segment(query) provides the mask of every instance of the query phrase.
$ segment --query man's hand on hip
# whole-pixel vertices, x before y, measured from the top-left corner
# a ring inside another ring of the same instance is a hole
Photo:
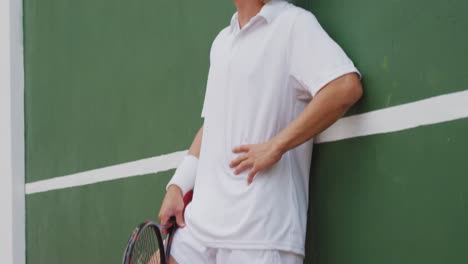
[[[232,151],[235,153],[242,153],[238,157],[231,161],[229,165],[231,168],[235,168],[234,174],[238,174],[247,169],[251,168],[248,174],[247,182],[250,186],[256,173],[262,170],[264,170],[272,166],[282,158],[283,152],[275,145],[273,141],[268,141],[263,143],[257,144],[250,144],[242,145],[235,147]]]

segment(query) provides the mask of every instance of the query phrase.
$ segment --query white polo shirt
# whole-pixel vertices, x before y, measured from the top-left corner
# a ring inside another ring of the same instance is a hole
[[[278,162],[268,169],[257,173],[251,185],[246,184],[249,169],[235,176],[228,163],[239,155],[232,152],[233,147],[243,144],[253,144],[268,141],[286,127],[300,113],[319,90],[329,82],[347,73],[358,71],[343,51],[324,31],[312,13],[285,1],[273,0],[264,5],[258,14],[253,17],[240,30],[236,13],[232,16],[231,24],[220,31],[211,46],[209,74],[202,113],[204,128],[193,199],[186,209],[185,218],[189,232],[207,246],[221,248],[254,249],[281,249],[304,255],[308,202],[309,173],[313,143],[312,139],[286,152]]]

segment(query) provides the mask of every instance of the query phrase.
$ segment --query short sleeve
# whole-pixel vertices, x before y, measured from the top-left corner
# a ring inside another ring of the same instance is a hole
[[[209,84],[212,72],[211,74],[211,70],[212,68],[211,66],[211,62],[209,67],[207,83],[205,90],[205,93],[202,106],[201,115],[202,118],[205,118],[206,114],[208,101],[209,89]]]
[[[316,95],[320,89],[330,82],[347,73],[356,72],[360,77],[362,76],[340,46],[326,33],[312,13],[306,10],[302,10],[297,16],[291,32],[291,43],[289,51],[290,75],[299,85],[299,87],[305,95],[306,99],[310,99]]]

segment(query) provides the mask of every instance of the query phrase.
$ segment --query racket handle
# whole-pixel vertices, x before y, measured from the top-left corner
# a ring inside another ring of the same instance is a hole
[[[173,217],[170,217],[168,221],[167,226],[170,226],[172,228],[177,227],[176,217],[175,216],[171,216]]]
[[[168,230],[168,234],[166,238],[165,255],[166,264],[167,263],[169,263],[169,260],[171,253],[172,242],[174,234],[176,231],[178,227],[175,216],[171,216],[168,221],[168,225],[171,226]]]

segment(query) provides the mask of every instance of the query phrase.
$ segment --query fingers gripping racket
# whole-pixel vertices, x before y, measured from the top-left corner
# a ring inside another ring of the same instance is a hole
[[[177,225],[175,217],[171,217],[167,226],[161,225],[152,221],[145,221],[136,227],[128,240],[123,257],[123,264],[168,264],[170,255],[173,236],[177,228]],[[193,191],[191,191],[184,196],[185,207],[191,200]],[[167,236],[162,234],[163,229],[167,229]]]

